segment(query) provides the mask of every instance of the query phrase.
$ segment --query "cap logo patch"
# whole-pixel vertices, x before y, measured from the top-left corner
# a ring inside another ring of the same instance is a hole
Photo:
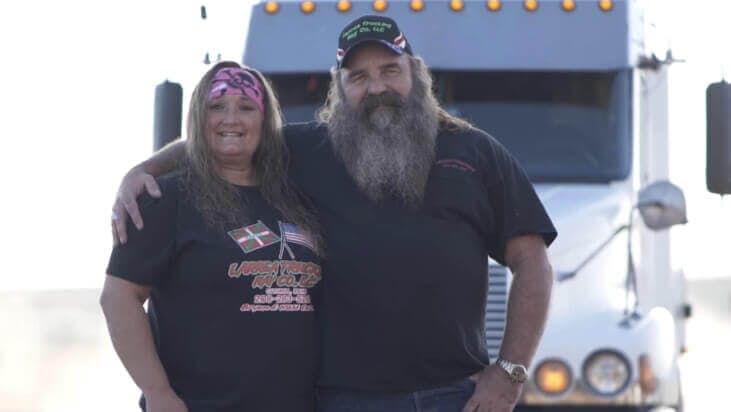
[[[370,33],[374,32],[381,33],[391,29],[393,25],[389,23],[380,21],[373,21],[365,20],[356,24],[352,27],[342,34],[342,39],[348,41],[352,40],[359,36],[360,34],[365,33]]]

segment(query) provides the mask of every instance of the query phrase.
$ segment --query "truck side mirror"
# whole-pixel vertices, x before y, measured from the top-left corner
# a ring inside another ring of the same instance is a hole
[[[154,115],[154,134],[153,148],[155,152],[160,149],[170,142],[181,136],[182,116],[182,88],[180,84],[172,82],[166,81],[158,85],[155,90]]]
[[[709,85],[706,95],[707,99],[707,153],[706,178],[707,188],[711,193],[724,194],[731,194],[731,84],[724,81]]]
[[[640,191],[637,207],[646,226],[653,230],[659,230],[666,229],[675,225],[687,223],[686,205],[684,195],[681,189],[677,186],[667,181],[658,181],[646,187]]]

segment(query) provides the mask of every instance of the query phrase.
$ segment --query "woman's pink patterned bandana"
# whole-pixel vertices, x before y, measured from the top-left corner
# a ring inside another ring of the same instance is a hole
[[[264,96],[263,88],[259,80],[251,73],[243,69],[234,67],[232,68],[223,68],[217,72],[212,81],[208,96],[208,101],[215,99],[227,94],[234,95],[243,95],[249,97],[255,102],[262,113],[264,113],[263,95]]]

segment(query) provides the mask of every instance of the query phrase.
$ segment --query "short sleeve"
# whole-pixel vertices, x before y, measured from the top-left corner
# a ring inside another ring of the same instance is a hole
[[[548,247],[557,236],[557,232],[526,173],[514,157],[498,142],[489,135],[487,141],[490,147],[487,151],[485,159],[486,163],[484,173],[489,199],[494,212],[494,232],[487,235],[488,253],[491,257],[501,264],[506,265],[505,256],[507,242],[514,237],[533,234],[542,236]]]
[[[107,269],[107,274],[139,284],[151,286],[158,285],[170,270],[175,252],[177,211],[177,186],[161,184],[163,197],[156,199],[144,194],[137,200],[144,223],[143,229],[139,231],[128,218],[127,230],[128,238],[126,244],[115,246],[112,252]]]
[[[306,150],[312,150],[324,144],[328,141],[327,134],[327,126],[322,123],[314,121],[303,123],[294,123],[288,124],[283,127],[283,135],[286,143],[291,153],[297,153]]]

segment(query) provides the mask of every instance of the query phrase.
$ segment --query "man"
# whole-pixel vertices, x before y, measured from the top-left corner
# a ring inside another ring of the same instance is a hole
[[[314,203],[326,238],[327,261],[323,274],[323,301],[320,306],[322,335],[319,411],[511,411],[517,401],[531,360],[544,328],[552,281],[546,250],[557,234],[521,167],[496,140],[444,111],[433,96],[430,77],[422,60],[414,56],[409,43],[394,21],[383,16],[363,16],[348,24],[340,34],[336,65],[327,103],[320,112],[320,123],[292,125],[285,129],[291,154],[290,175]],[[514,275],[500,360],[490,365],[485,345],[484,320],[487,280],[485,274],[488,254],[500,263],[507,264]],[[151,175],[169,170],[182,153],[174,146],[133,169],[124,179],[115,207],[114,235],[124,242],[126,209],[139,229],[143,226],[133,198],[145,187],[153,194],[160,194]]]

